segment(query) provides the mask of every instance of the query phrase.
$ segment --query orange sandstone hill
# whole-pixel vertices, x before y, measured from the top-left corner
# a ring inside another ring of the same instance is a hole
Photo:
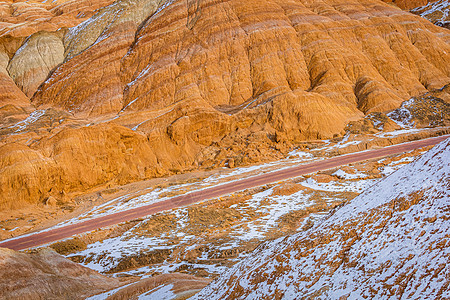
[[[43,202],[50,196],[64,202],[71,194],[106,185],[110,186],[200,168],[229,165],[282,157],[293,143],[310,139],[323,139],[341,135],[347,123],[361,119],[365,114],[395,109],[405,100],[442,87],[450,82],[450,32],[414,15],[378,0],[327,1],[295,0],[164,1],[158,0],[77,1],[0,1],[0,156],[0,208],[8,208]]]

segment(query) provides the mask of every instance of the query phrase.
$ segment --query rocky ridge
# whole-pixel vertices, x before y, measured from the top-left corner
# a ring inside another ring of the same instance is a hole
[[[242,262],[224,274],[199,293],[192,299],[263,299],[268,296],[279,300],[283,297],[294,298],[304,298],[315,297],[322,299],[328,298],[391,297],[418,299],[423,297],[442,298],[449,298],[449,269],[446,267],[450,258],[448,234],[448,224],[449,212],[450,140],[449,138],[412,163],[402,168],[373,186],[368,190],[333,212],[309,230],[262,245],[250,258]]]
[[[12,25],[5,27],[0,58],[2,69],[0,75],[5,84],[0,87],[1,108],[0,150],[2,154],[0,194],[5,208],[43,202],[50,195],[63,202],[67,195],[106,185],[113,185],[197,169],[240,164],[284,157],[294,142],[343,136],[345,126],[369,113],[396,109],[403,101],[443,86],[449,82],[449,32],[418,17],[376,0],[340,1],[328,0],[323,3],[304,1],[194,1],[119,0],[113,3],[103,2],[91,7],[84,2],[65,1],[50,4],[34,2],[5,3],[5,21],[15,17],[11,7],[21,4],[27,13],[17,16],[16,26],[28,14],[35,25],[20,30]],[[43,24],[60,24],[47,30],[40,29],[42,18],[33,17],[38,11],[47,16]],[[63,16],[71,21],[57,23]]]

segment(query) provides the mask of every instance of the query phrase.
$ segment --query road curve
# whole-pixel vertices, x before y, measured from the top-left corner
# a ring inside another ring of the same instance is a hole
[[[401,153],[428,146],[434,145],[450,137],[450,135],[443,136],[432,138],[391,146],[384,148],[343,155],[324,160],[264,174],[233,182],[228,183],[179,196],[160,202],[124,211],[70,225],[0,242],[0,247],[16,250],[21,250],[57,241],[78,234],[91,231],[99,228],[117,224],[175,208],[189,205],[204,200],[221,196],[242,190],[267,184],[303,175],[308,174],[349,164]]]

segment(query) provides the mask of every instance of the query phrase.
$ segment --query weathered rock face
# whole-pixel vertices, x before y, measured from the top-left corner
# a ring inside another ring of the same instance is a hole
[[[9,63],[7,70],[9,74],[19,88],[29,97],[33,96],[34,93],[42,82],[44,82],[50,72],[59,64],[63,62],[64,58],[64,47],[61,33],[52,33],[40,32],[30,36],[24,44],[17,51]]]
[[[331,138],[342,133],[347,122],[357,120],[369,113],[395,109],[405,100],[450,83],[450,35],[448,30],[434,26],[427,21],[378,0],[324,1],[289,0],[171,1],[155,0],[83,1],[70,0],[51,3],[0,1],[0,150],[5,156],[0,166],[1,179],[0,196],[4,202],[22,203],[43,201],[54,193],[83,190],[107,183],[115,184],[194,169],[279,158],[289,149],[291,143],[309,139]],[[134,162],[127,158],[128,146],[122,152],[110,140],[132,144]],[[31,155],[35,160],[14,161],[11,153]],[[31,113],[29,97],[36,110]]]
[[[22,1],[0,1],[0,72],[10,76],[16,84],[28,97],[32,96],[38,87],[47,77],[54,67],[63,62],[65,49],[62,39],[67,28],[73,27],[86,20],[93,15],[95,11],[104,6],[111,4],[114,0],[94,1],[70,1],[53,1],[49,3]],[[0,98],[15,98],[9,92],[0,91]],[[18,91],[12,93],[20,95]]]
[[[22,106],[30,106],[29,99],[23,93],[15,84],[13,80],[11,79],[7,70],[10,59],[6,48],[3,44],[0,48],[0,108],[8,104]]]
[[[450,2],[447,0],[386,0],[382,0],[387,3],[392,3],[401,8],[405,10],[408,10],[415,14],[419,15],[424,18],[439,26],[450,29]]]
[[[41,31],[54,32],[61,28],[75,26],[93,15],[95,11],[107,5],[111,4],[114,0],[97,0],[99,1],[83,0],[43,1],[6,0],[0,1],[0,37],[4,37],[25,38],[33,34]]]
[[[180,101],[200,100],[213,107],[242,105],[239,110],[260,106],[291,106],[287,117],[300,120],[300,129],[308,134],[339,132],[348,120],[360,117],[362,112],[387,110],[398,106],[401,101],[430,89],[440,87],[449,82],[448,54],[444,53],[450,46],[435,36],[439,30],[411,15],[376,1],[363,1],[347,4],[341,3],[335,7],[300,1],[254,1],[249,2],[233,1],[222,3],[203,1],[194,6],[182,1],[176,1],[145,21],[134,36],[115,38],[120,33],[104,32],[97,43],[89,49],[101,51],[101,56],[85,52],[57,69],[33,100],[36,105],[54,105],[91,115],[163,108]],[[98,30],[94,22],[83,35]],[[106,49],[113,47],[113,39],[115,53],[106,56]],[[70,88],[64,88],[67,80],[73,82]],[[121,79],[116,76],[118,67],[121,71]],[[429,43],[429,38],[436,39],[436,43]],[[143,18],[133,17],[136,23]],[[87,85],[88,80],[97,84]],[[93,74],[91,79],[84,74]],[[366,18],[376,16],[375,20]]]
[[[328,216],[320,223],[308,230],[261,246],[251,257],[227,271],[198,294],[192,299],[283,299],[318,298],[322,299],[357,298],[421,298],[423,294],[431,298],[447,298],[449,294],[450,276],[449,224],[450,212],[448,202],[450,198],[450,139],[447,139],[417,160],[384,179]]]
[[[158,164],[153,150],[145,137],[136,133],[126,127],[110,125],[100,127],[96,126],[79,129],[67,129],[51,137],[42,139],[29,147],[18,143],[9,143],[0,148],[0,193],[2,197],[0,204],[1,208],[15,208],[38,201],[44,202],[48,196],[52,196],[60,201],[64,201],[65,192],[70,192],[87,189],[109,181],[121,184],[158,176]]]
[[[126,0],[117,2],[103,9],[90,19],[68,31],[64,38],[64,42],[66,46],[65,56],[68,61],[56,70],[53,75],[44,85],[36,97],[36,104],[46,104],[57,105],[71,111],[82,111],[94,116],[120,112],[123,107],[123,85],[120,79],[120,68],[121,60],[125,55],[133,42],[138,25],[148,16],[155,12],[158,6],[159,0],[145,0],[140,1]],[[46,97],[54,97],[50,104]],[[67,80],[72,84],[66,85]]]
[[[106,277],[94,271],[76,264],[54,252],[48,249],[44,249],[28,254],[20,253],[4,248],[0,248],[0,297],[3,299],[78,299],[92,295],[121,285],[118,280]]]
[[[441,89],[427,93],[418,97],[414,97],[406,101],[397,109],[393,110],[386,114],[382,113],[376,113],[368,114],[365,118],[348,124],[346,130],[350,134],[359,134],[376,133],[382,131],[393,131],[401,128],[402,125],[411,128],[450,127],[450,85],[447,85]]]
[[[18,88],[14,82],[9,76],[4,73],[0,71],[0,109],[9,104],[11,105],[24,106],[30,106],[29,98]]]

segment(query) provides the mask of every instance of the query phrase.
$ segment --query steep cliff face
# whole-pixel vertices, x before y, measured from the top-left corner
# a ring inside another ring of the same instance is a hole
[[[448,30],[434,26],[427,21],[378,0],[327,0],[322,2],[301,0],[198,1],[128,0],[70,1],[36,1],[0,1],[0,150],[7,158],[13,153],[26,153],[37,159],[29,160],[2,159],[0,167],[3,183],[0,190],[4,203],[22,203],[42,201],[49,196],[51,187],[60,192],[80,191],[109,182],[115,184],[203,167],[222,166],[230,159],[253,161],[281,158],[293,143],[310,139],[323,139],[341,135],[347,122],[358,120],[368,113],[391,110],[409,98],[443,86],[450,81],[450,35]],[[106,140],[120,141],[114,132],[126,136],[127,143],[140,146],[131,147],[135,160],[129,164],[127,151],[119,151]],[[80,180],[79,174],[90,173],[93,168],[96,174]],[[73,142],[78,152],[54,149],[66,149]],[[102,147],[92,147],[99,140],[107,143]],[[42,175],[39,168],[45,169],[48,175]],[[71,161],[84,161],[76,166]]]
[[[432,298],[449,298],[450,257],[449,241],[450,157],[450,138],[434,148],[417,160],[395,172],[337,210],[311,229],[261,246],[252,256],[225,273],[193,298],[196,299],[280,299],[284,297],[289,299],[312,298],[324,299],[351,298],[383,298],[388,297],[418,299],[425,297]]]

